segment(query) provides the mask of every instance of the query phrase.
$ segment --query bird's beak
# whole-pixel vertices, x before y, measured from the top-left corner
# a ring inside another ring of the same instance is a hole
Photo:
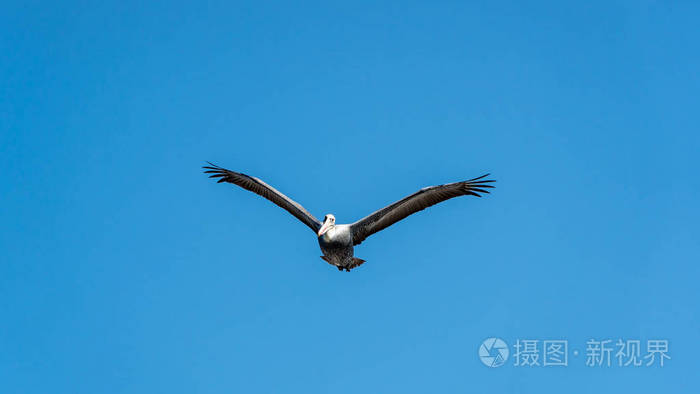
[[[326,220],[328,221],[325,221],[320,229],[319,228],[318,235],[319,237],[325,233],[328,229],[330,226],[330,221]]]

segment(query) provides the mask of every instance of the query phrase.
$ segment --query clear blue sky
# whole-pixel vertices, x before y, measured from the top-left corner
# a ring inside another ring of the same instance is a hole
[[[477,393],[700,392],[699,245],[700,58],[697,3],[648,1],[542,2],[322,2],[302,4],[250,2],[183,3],[122,1],[118,2],[5,2],[0,18],[0,372],[1,393]],[[242,189],[209,181],[199,169],[205,160],[263,178],[320,217],[332,212],[340,222],[351,222],[424,186],[461,180],[491,172],[499,184],[488,198],[458,198],[426,210],[366,240],[355,252],[368,263],[350,273],[341,273],[321,260],[315,235],[286,212]],[[476,352],[486,337],[500,337],[512,346],[517,339],[565,339],[583,354],[588,339],[667,339],[671,358],[663,367],[586,367],[584,354],[569,355],[569,367],[483,366]]]

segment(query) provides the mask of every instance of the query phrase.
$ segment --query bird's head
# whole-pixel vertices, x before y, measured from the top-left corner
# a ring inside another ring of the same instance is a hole
[[[318,236],[320,237],[321,236],[327,231],[335,226],[335,219],[334,215],[328,213],[325,217],[322,225],[318,232]]]

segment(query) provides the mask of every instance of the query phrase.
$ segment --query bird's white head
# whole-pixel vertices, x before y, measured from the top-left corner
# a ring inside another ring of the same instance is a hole
[[[334,215],[330,214],[327,214],[324,219],[324,221],[321,227],[318,232],[318,236],[320,237],[321,236],[327,231],[335,226],[335,219]]]

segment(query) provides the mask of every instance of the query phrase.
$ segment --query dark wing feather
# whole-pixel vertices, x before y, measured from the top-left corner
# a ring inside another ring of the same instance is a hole
[[[375,212],[351,225],[354,245],[358,245],[369,236],[388,227],[412,214],[441,202],[458,196],[469,195],[481,197],[480,193],[489,193],[488,188],[494,188],[490,183],[494,180],[481,180],[490,174],[485,175],[465,181],[436,186],[426,187],[415,193],[386,207]]]
[[[305,224],[315,232],[319,230],[322,224],[299,204],[264,182],[260,179],[243,174],[231,171],[207,162],[210,166],[204,166],[205,173],[211,174],[209,178],[219,178],[217,183],[226,182],[234,184],[259,195],[267,199],[290,213]]]

